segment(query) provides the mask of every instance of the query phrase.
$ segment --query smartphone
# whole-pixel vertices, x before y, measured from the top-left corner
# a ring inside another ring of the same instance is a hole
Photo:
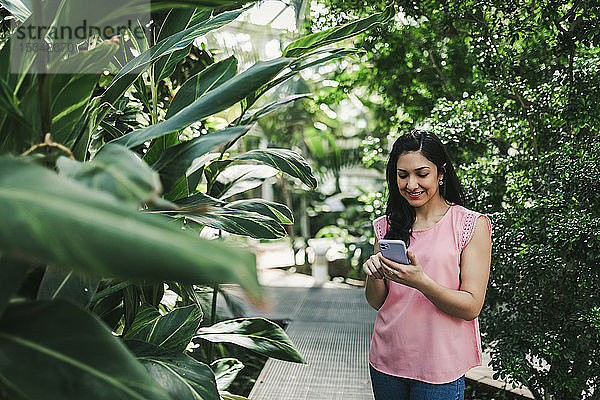
[[[406,247],[405,243],[401,240],[385,239],[381,239],[378,243],[380,249],[383,256],[393,261],[404,264],[410,264],[410,260],[408,259]]]

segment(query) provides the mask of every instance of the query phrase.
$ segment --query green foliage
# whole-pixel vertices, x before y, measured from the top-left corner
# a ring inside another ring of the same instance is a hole
[[[78,52],[50,55],[12,52],[16,31],[4,25],[0,62],[0,311],[0,397],[12,399],[40,398],[49,399],[205,399],[236,398],[225,391],[242,366],[232,359],[213,360],[213,343],[228,342],[259,354],[295,362],[305,362],[282,329],[263,319],[238,319],[200,328],[208,306],[201,294],[203,287],[214,288],[213,303],[219,283],[239,283],[251,300],[261,299],[253,254],[218,240],[202,240],[198,234],[207,227],[254,238],[277,238],[286,235],[285,226],[293,223],[292,210],[281,204],[249,198],[247,191],[281,171],[313,188],[318,184],[309,165],[299,154],[287,149],[239,150],[239,141],[261,117],[303,96],[297,96],[249,110],[265,92],[306,68],[353,53],[352,49],[334,52],[303,50],[303,57],[260,61],[240,73],[235,56],[216,63],[212,56],[193,47],[193,40],[234,20],[246,10],[238,1],[152,1],[153,18],[158,24],[142,39],[129,35],[106,42],[91,36]],[[88,7],[88,3],[67,2],[64,8],[49,10],[50,2],[1,0],[3,14],[13,12],[17,22],[36,21],[42,12],[59,21],[68,21],[78,7]],[[351,25],[339,29],[346,34],[312,38],[311,50],[358,33]],[[240,112],[235,120],[216,125],[217,114],[235,107]],[[199,348],[192,341],[206,338]],[[381,20],[373,17],[368,25]]]
[[[465,188],[469,207],[491,215],[494,228],[492,270],[486,305],[481,316],[483,339],[492,352],[492,366],[507,380],[526,385],[538,399],[548,395],[563,399],[588,398],[600,388],[598,357],[600,343],[594,317],[600,298],[596,289],[600,279],[596,268],[599,251],[597,232],[599,202],[598,189],[598,142],[600,94],[597,83],[600,76],[600,7],[594,1],[543,2],[470,1],[399,1],[395,22],[372,29],[357,45],[369,50],[357,68],[348,67],[339,71],[335,79],[340,83],[331,100],[363,89],[363,98],[377,120],[377,129],[364,135],[365,164],[382,169],[387,155],[382,150],[400,134],[413,127],[430,128],[444,140]],[[323,0],[324,12],[313,14],[312,28],[320,30],[337,23],[383,10],[386,2],[370,2]],[[363,200],[371,207],[372,195]]]

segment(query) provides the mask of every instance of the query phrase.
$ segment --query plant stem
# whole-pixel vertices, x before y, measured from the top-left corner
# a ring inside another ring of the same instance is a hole
[[[210,325],[213,326],[216,322],[216,310],[217,302],[218,288],[218,284],[213,285],[213,291],[211,309]],[[214,343],[210,341],[209,345],[208,354],[208,363],[211,363],[213,361]]]

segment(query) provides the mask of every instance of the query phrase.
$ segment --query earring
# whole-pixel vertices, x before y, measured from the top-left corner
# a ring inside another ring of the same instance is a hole
[[[439,182],[438,182],[441,187],[444,183],[443,180],[439,180]]]

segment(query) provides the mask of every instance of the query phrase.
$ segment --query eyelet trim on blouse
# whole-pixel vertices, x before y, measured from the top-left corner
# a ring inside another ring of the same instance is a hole
[[[378,240],[380,240],[384,237],[387,232],[388,228],[387,223],[387,217],[385,216],[381,216],[373,221],[373,225],[375,230],[375,235]]]
[[[462,251],[470,241],[474,233],[477,219],[479,215],[476,213],[468,212],[465,216],[463,224],[462,237],[461,235],[460,250]]]

